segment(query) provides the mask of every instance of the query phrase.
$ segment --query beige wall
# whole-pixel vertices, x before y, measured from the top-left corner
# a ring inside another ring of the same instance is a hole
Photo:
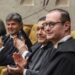
[[[40,18],[42,16],[46,15],[50,9],[57,8],[61,8],[69,11],[72,19],[72,30],[75,30],[75,24],[74,26],[75,22],[75,14],[74,16],[75,10],[75,0],[0,0],[0,18],[4,20],[5,22],[5,19],[6,15],[12,12],[17,12],[21,14],[23,18],[24,23],[29,24],[37,23],[38,18]],[[48,3],[46,2],[49,1]]]

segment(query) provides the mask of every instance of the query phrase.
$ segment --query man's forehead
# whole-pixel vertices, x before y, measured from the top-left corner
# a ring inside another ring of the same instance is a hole
[[[61,14],[59,11],[53,11],[49,13],[46,15],[46,19],[47,18],[51,16],[57,16]]]
[[[46,15],[46,21],[53,20],[53,21],[58,20],[60,20],[61,14],[62,13],[57,12],[53,11],[55,12],[52,12]]]
[[[42,24],[46,21],[39,21],[37,25],[44,25]]]

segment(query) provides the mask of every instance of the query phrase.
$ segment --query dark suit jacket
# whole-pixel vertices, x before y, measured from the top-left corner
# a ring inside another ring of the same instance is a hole
[[[45,60],[44,60],[41,68],[38,75],[75,75],[75,40],[71,38],[70,39],[65,42],[64,42],[60,44],[59,45],[57,49],[52,49],[52,51],[49,51],[49,52]]]
[[[10,51],[9,50],[9,46],[6,47],[4,47],[2,51],[0,53],[0,66],[5,66],[9,64],[10,66],[11,64],[14,65],[13,61],[14,62],[12,59],[12,56]]]
[[[45,57],[47,54],[48,50],[46,49],[48,49],[53,45],[50,43],[49,42],[46,46],[41,49],[40,46],[41,48],[41,44],[37,44],[32,47],[32,54],[30,58],[30,61],[27,68],[26,75],[37,75],[41,66],[42,62],[42,61]]]
[[[3,38],[4,46],[5,47],[0,53],[0,65],[4,65],[2,66],[7,65],[9,64],[10,65],[15,65],[15,64],[12,58],[12,54],[15,52],[19,52],[18,51],[14,46],[12,37],[11,39],[10,36],[7,36],[7,38],[6,36],[4,40]],[[26,41],[25,43],[26,43],[29,49],[29,51],[31,46],[32,46],[31,42],[26,34],[22,31],[22,34]]]
[[[14,62],[12,58],[12,54],[16,51],[19,51],[14,47],[13,42],[13,38],[12,40],[9,36],[5,38],[4,41],[4,48],[0,53],[0,65],[3,66],[10,64],[8,65],[14,65]]]

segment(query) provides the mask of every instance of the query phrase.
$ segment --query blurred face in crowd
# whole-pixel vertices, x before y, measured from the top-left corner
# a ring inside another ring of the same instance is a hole
[[[43,25],[42,25],[44,21],[39,21],[37,27],[37,32],[36,30],[37,38],[39,43],[43,43],[47,42],[46,33],[45,33]]]
[[[13,20],[9,20],[11,21],[7,21],[6,24],[7,30],[9,34],[13,34],[13,35],[17,33],[20,29],[20,27],[19,23]]]
[[[67,22],[63,23],[61,20],[61,13],[57,11],[54,11],[50,12],[48,15],[47,13],[46,19],[46,23],[44,23],[44,28],[46,32],[47,36],[47,40],[48,39],[53,42],[53,41],[57,42],[58,41],[66,35],[66,31],[67,31],[69,27],[69,23]]]

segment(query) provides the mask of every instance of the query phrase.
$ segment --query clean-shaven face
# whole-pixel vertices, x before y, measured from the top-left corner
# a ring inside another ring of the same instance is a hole
[[[51,40],[52,41],[57,41],[61,39],[64,35],[65,29],[64,25],[62,25],[62,23],[60,19],[61,15],[58,11],[52,11],[54,12],[50,12],[46,17],[46,25],[44,27],[45,30],[47,35],[47,39]]]

